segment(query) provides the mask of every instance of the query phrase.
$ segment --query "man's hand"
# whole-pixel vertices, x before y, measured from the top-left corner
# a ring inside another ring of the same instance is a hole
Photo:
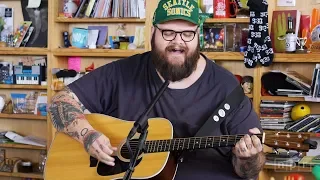
[[[238,141],[233,151],[237,158],[241,159],[246,158],[254,157],[255,156],[260,152],[262,152],[262,145],[260,140],[256,135],[252,135],[251,138],[248,134],[246,135]],[[259,134],[260,132],[261,131],[257,128],[254,128],[249,130],[249,132],[253,134]]]
[[[232,161],[234,168],[235,171],[240,177],[248,179],[257,177],[259,173],[262,169],[265,163],[265,156],[260,139],[255,135],[249,136],[250,135],[246,135],[239,141],[238,141],[233,150],[234,155],[233,156]],[[254,128],[249,130],[250,133],[255,134],[259,134],[260,130],[258,128]]]
[[[110,140],[106,136],[95,130],[91,130],[86,133],[83,140],[83,143],[86,150],[89,154],[97,159],[102,162],[108,165],[113,166],[115,165],[115,159],[110,155],[114,154],[112,153],[118,149],[110,144]]]

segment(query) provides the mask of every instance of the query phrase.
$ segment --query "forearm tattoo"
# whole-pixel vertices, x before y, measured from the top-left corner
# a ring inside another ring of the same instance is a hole
[[[53,97],[52,102],[49,107],[48,111],[51,116],[52,122],[54,127],[59,131],[63,131],[70,135],[71,136],[79,139],[80,135],[79,136],[80,132],[76,132],[72,131],[72,129],[71,125],[76,126],[78,122],[78,120],[84,120],[85,118],[84,114],[83,113],[85,109],[84,105],[83,105],[72,91],[67,87],[65,87],[65,89],[59,92]]]
[[[259,173],[262,169],[265,162],[265,160],[263,152],[259,153],[257,155],[247,159],[238,159],[234,154],[232,160],[236,173],[241,177],[246,179],[255,178]]]
[[[89,131],[88,131],[84,137],[83,142],[85,148],[88,153],[90,147],[94,141],[102,135],[100,132],[93,130]]]

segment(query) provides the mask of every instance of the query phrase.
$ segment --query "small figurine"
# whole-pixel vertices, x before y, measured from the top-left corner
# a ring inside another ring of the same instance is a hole
[[[243,89],[245,94],[250,94],[252,92],[253,88],[253,77],[251,76],[243,76],[241,83],[241,85]]]
[[[119,26],[118,27],[116,31],[117,36],[126,36],[125,28],[125,24],[121,23],[117,25]]]

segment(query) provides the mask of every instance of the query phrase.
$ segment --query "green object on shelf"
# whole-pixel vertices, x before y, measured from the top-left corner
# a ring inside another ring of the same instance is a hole
[[[316,180],[320,180],[320,165],[315,165],[312,170],[312,174],[313,174]]]
[[[200,38],[199,36],[200,42],[200,49],[202,49],[204,44],[203,28],[203,25],[206,20],[206,19],[210,18],[210,14],[206,13],[200,13],[199,15],[200,27],[199,25],[200,31]]]

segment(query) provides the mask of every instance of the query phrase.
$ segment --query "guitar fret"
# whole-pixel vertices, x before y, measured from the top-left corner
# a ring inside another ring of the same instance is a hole
[[[183,150],[183,139],[179,139],[179,150]]]
[[[147,141],[145,144],[147,154],[149,152],[149,148],[150,142]]]
[[[213,147],[213,138],[211,137],[207,137],[207,144],[206,142],[207,146],[212,147]]]
[[[222,143],[222,146],[226,146],[225,141],[226,141],[224,136],[223,138],[222,136],[222,141],[221,139]]]
[[[231,136],[227,136],[227,141],[226,145],[229,146],[228,141],[229,143],[229,137]]]
[[[187,149],[185,147],[185,143],[186,139],[185,137],[183,141],[183,146],[182,150]]]
[[[207,143],[208,137],[206,137],[205,148],[207,148]]]
[[[157,152],[161,152],[162,147],[161,144],[162,140],[159,140],[159,143],[157,148]],[[159,150],[159,148],[160,148],[160,149]]]
[[[237,140],[238,136],[236,135],[237,136],[233,136],[235,137],[234,144],[233,144],[234,146],[237,142]]]
[[[153,152],[156,152],[157,142],[159,141],[156,140],[154,144],[154,147]]]

